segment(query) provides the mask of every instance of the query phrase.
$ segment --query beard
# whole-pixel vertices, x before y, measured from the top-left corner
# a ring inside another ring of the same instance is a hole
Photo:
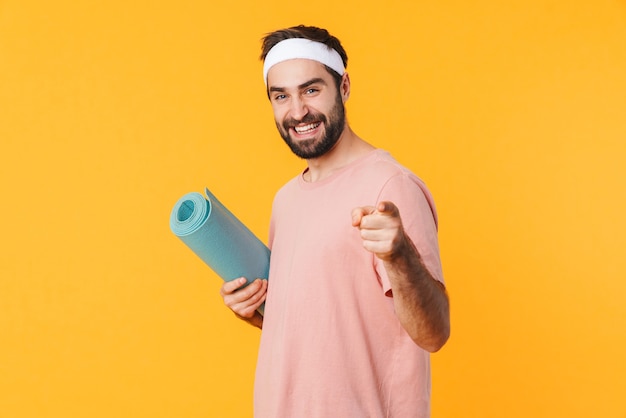
[[[340,95],[338,94],[333,107],[327,116],[321,113],[308,113],[300,120],[296,120],[292,118],[285,119],[282,124],[276,121],[276,125],[281,136],[294,154],[303,159],[314,159],[320,157],[325,154],[333,148],[339,139],[345,126],[345,107]],[[319,140],[314,138],[298,141],[294,141],[290,135],[290,128],[302,123],[306,124],[322,122],[324,126],[324,136]]]

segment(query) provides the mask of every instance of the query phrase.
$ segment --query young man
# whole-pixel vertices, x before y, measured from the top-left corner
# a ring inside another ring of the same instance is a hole
[[[269,280],[257,280],[242,289],[245,278],[225,283],[220,291],[226,305],[240,318],[262,329],[255,385],[255,418],[301,418],[428,417],[430,413],[430,376],[429,353],[439,350],[449,338],[449,306],[442,275],[437,238],[437,218],[432,197],[422,181],[394,160],[388,153],[369,144],[355,134],[346,120],[344,105],[350,94],[350,78],[345,71],[347,56],[339,41],[324,29],[299,26],[270,33],[263,39],[264,76],[278,131],[292,151],[307,162],[307,168],[279,190],[273,203],[269,242],[271,253]],[[255,311],[265,301],[264,317]]]

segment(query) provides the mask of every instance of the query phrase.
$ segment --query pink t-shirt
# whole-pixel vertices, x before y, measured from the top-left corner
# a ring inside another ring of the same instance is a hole
[[[385,150],[375,150],[319,182],[306,183],[300,175],[289,182],[276,194],[273,207],[269,243],[271,255],[268,293],[256,373],[254,402],[256,418],[303,418],[428,417],[430,413],[430,372],[429,353],[418,347],[401,326],[394,312],[391,289],[382,261],[363,248],[358,230],[351,225],[351,210],[357,206],[373,205],[382,200],[392,201],[398,206],[404,226],[422,256],[424,263],[437,280],[443,281],[437,239],[437,220],[432,198],[422,181],[398,164]]]

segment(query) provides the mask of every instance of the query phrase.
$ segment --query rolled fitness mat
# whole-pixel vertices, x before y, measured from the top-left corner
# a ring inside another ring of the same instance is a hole
[[[224,281],[230,281],[243,276],[248,280],[248,284],[257,278],[267,279],[269,274],[269,268],[270,250],[206,188],[206,197],[199,193],[195,192],[188,193],[179,199],[173,208],[170,217],[170,227],[173,233],[177,236]],[[263,306],[258,310],[263,314]]]

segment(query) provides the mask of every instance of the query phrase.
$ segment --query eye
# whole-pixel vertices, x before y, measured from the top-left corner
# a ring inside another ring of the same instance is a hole
[[[287,96],[284,94],[276,94],[273,99],[275,101],[281,101],[285,99],[286,99]]]
[[[310,95],[317,93],[319,90],[316,88],[307,88],[309,89],[305,90],[305,94]]]

